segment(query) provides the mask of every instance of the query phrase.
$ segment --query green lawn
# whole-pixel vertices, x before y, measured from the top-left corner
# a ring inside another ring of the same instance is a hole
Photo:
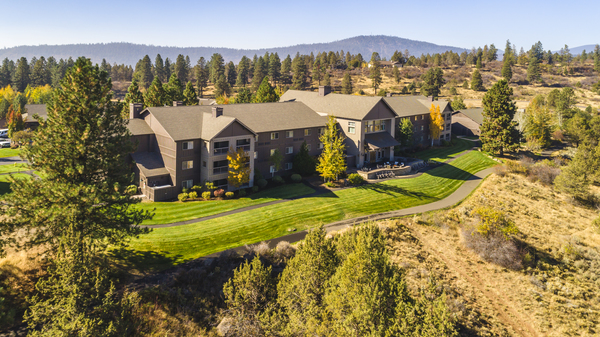
[[[0,174],[25,171],[27,170],[27,165],[23,163],[19,163],[21,164],[14,164],[4,165],[0,165]]]
[[[152,220],[148,220],[143,223],[145,225],[165,224],[194,219],[225,212],[254,205],[261,204],[281,199],[287,199],[314,193],[313,189],[301,183],[284,185],[258,192],[245,198],[230,200],[197,201],[189,202],[164,202],[142,203],[136,206],[139,208],[150,211],[154,211],[155,214]]]
[[[288,234],[287,229],[293,227],[300,230],[348,218],[406,208],[429,203],[445,198],[457,189],[472,174],[497,164],[483,154],[474,151],[454,161],[431,170],[416,178],[391,180],[381,183],[327,193],[314,197],[300,199],[193,224],[167,228],[159,228],[131,242],[130,249],[118,251],[117,255],[140,269],[160,269],[205,255],[244,245],[274,238]]]
[[[10,183],[9,181],[10,175],[0,175],[0,195],[3,195],[7,193],[11,192],[10,187]],[[28,179],[32,177],[31,176],[27,174],[19,173],[12,174],[12,176],[16,179],[20,179],[24,178]]]
[[[454,146],[444,147],[437,147],[418,152],[413,155],[417,158],[425,160],[434,160],[439,162],[443,162],[447,160],[451,159],[464,152],[474,147],[475,143],[464,139],[454,138],[453,141]]]
[[[7,148],[4,148],[0,149],[0,158],[16,156],[19,156],[21,150],[19,149],[21,148],[13,149]]]

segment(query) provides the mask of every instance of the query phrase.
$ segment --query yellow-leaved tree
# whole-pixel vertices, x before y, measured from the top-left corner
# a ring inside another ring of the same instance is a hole
[[[330,181],[338,178],[338,175],[346,171],[345,155],[344,154],[345,146],[344,141],[345,137],[341,135],[337,127],[337,122],[333,116],[330,116],[324,132],[319,138],[319,139],[323,145],[323,150],[318,160],[318,164],[316,169],[324,179],[326,181]]]
[[[249,182],[250,176],[249,154],[241,147],[235,150],[231,146],[226,156],[229,162],[228,183],[238,188],[245,184]]]
[[[444,121],[440,112],[439,106],[432,104],[430,110],[430,122],[429,127],[431,139],[431,145],[433,146],[434,140],[439,139],[441,131],[443,130],[443,125]]]

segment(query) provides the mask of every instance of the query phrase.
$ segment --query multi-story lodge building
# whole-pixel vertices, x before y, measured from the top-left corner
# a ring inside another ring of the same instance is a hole
[[[349,167],[361,167],[365,164],[385,160],[394,160],[394,148],[401,145],[395,139],[396,128],[403,118],[410,118],[414,128],[413,138],[416,144],[430,145],[429,130],[429,110],[432,104],[438,105],[446,124],[440,138],[450,140],[451,109],[447,101],[434,101],[430,98],[413,96],[395,97],[370,97],[330,93],[330,88],[323,86],[316,92],[288,90],[277,103],[181,106],[176,101],[172,107],[150,107],[145,109],[139,104],[131,104],[129,126],[134,141],[138,143],[137,150],[132,154],[133,166],[141,192],[150,200],[164,200],[174,198],[181,190],[210,181],[220,188],[232,189],[227,180],[229,165],[226,156],[229,149],[242,148],[249,153],[250,180],[247,186],[253,186],[255,173],[259,172],[264,178],[291,173],[293,169],[293,157],[299,150],[303,142],[307,143],[310,155],[318,156],[322,148],[319,137],[330,115],[335,117],[346,138],[346,159]],[[283,157],[281,170],[277,172],[269,159],[275,150],[279,150]]]

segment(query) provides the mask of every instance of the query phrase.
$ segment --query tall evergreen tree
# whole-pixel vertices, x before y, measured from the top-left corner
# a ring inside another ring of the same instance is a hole
[[[226,77],[227,81],[231,87],[235,86],[237,77],[237,75],[234,63],[231,61],[227,64],[226,71]]]
[[[12,79],[12,82],[15,90],[22,92],[24,92],[25,88],[30,84],[30,68],[27,60],[25,57],[21,57],[17,62],[15,72]]]
[[[60,82],[63,78],[65,74],[66,70],[66,62],[61,58],[57,64],[51,69],[51,84],[53,88],[57,88],[60,84]]]
[[[12,83],[12,76],[10,68],[10,63],[11,61],[7,58],[5,58],[2,63],[2,65],[0,69],[0,88],[3,88]]]
[[[351,77],[349,72],[346,72],[343,77],[342,82],[342,93],[345,94],[352,94],[353,90],[352,78]]]
[[[39,86],[43,86],[50,83],[50,79],[47,70],[47,64],[45,59],[42,55],[35,63],[31,71],[30,84],[35,87]]]
[[[150,59],[148,55],[145,55],[141,61],[139,65],[139,70],[136,66],[136,73],[138,73],[138,79],[140,87],[147,89],[153,81],[154,77],[152,69],[152,64]]]
[[[172,65],[171,60],[167,57],[164,62],[164,79],[161,79],[161,82],[166,81],[170,78],[172,71]]]
[[[250,103],[252,102],[252,95],[251,91],[247,88],[243,88],[241,89],[240,89],[234,101],[235,104]]]
[[[471,89],[475,91],[480,91],[484,90],[482,78],[480,73],[479,70],[475,69],[473,72],[471,82]]]
[[[174,74],[176,75],[180,82],[181,83],[186,83],[188,80],[188,66],[184,56],[181,54],[179,54],[176,59],[175,68]]]
[[[537,57],[533,56],[531,57],[530,58],[529,63],[527,71],[527,81],[531,82],[532,83],[541,81],[541,73],[539,67],[539,60]]]
[[[257,91],[253,97],[253,103],[258,103],[277,102],[279,101],[279,97],[275,90],[269,83],[268,77],[264,77],[263,81],[259,87]]]
[[[314,174],[316,167],[316,161],[314,157],[310,156],[307,143],[304,141],[301,146],[299,152],[294,156],[293,161],[293,171],[303,176],[308,176]]]
[[[186,85],[185,89],[183,92],[183,101],[186,106],[198,105],[199,103],[197,95],[193,85],[191,81],[188,81]]]
[[[371,61],[370,74],[369,76],[372,82],[371,86],[373,87],[374,91],[374,93],[377,93],[377,89],[378,89],[382,82],[382,78],[380,62],[377,53],[373,53],[374,55]],[[375,54],[377,54],[377,57],[375,57]]]
[[[512,70],[510,58],[507,59],[506,56],[501,70],[501,74],[504,79],[509,83],[512,77]]]
[[[225,75],[221,75],[219,79],[217,81],[214,86],[214,93],[215,97],[225,96],[223,95],[230,96],[231,94],[231,88],[229,84],[226,80]]]
[[[301,61],[298,61],[294,66],[293,72],[292,87],[297,90],[301,90],[305,89],[308,83],[307,82],[307,68],[305,63]]]
[[[203,96],[203,90],[206,86],[207,87],[209,76],[209,70],[206,64],[204,57],[200,57],[195,68],[196,85],[199,93],[199,97],[202,98]]]
[[[165,68],[163,60],[160,54],[157,54],[156,59],[155,57],[154,72],[154,76],[159,78],[162,81],[166,81],[167,79],[165,76]]]
[[[210,77],[209,79],[211,83],[216,84],[216,82],[220,79],[221,75],[225,74],[224,60],[221,54],[217,53],[214,53],[211,58],[210,63],[209,61],[210,67]]]
[[[172,104],[172,102],[177,101],[183,101],[184,97],[183,96],[183,88],[181,83],[179,79],[175,73],[173,73],[170,78],[168,83],[164,87],[165,95],[165,99],[164,103],[168,105]]]
[[[290,55],[288,54],[286,58],[284,60],[281,65],[281,82],[284,84],[289,84],[290,82],[290,74],[292,70],[292,61]]]
[[[125,95],[123,109],[123,116],[129,116],[129,109],[130,109],[129,105],[132,103],[140,103],[146,106],[145,104],[144,97],[139,88],[139,86],[136,80],[133,80],[130,86],[129,86],[127,94]]]
[[[421,93],[425,96],[429,96],[438,97],[441,91],[441,87],[446,83],[443,77],[443,72],[441,68],[435,67],[437,68],[432,68],[427,71],[422,77],[423,82],[421,86]]]
[[[266,73],[264,66],[264,62],[262,57],[258,57],[256,63],[255,61],[252,80],[252,88],[256,91],[263,81],[263,80],[266,76],[267,71]]]
[[[106,59],[103,58],[101,62],[100,69],[102,71],[106,71],[109,76],[110,78],[111,76],[111,67],[110,63],[107,62]]]
[[[508,85],[507,80],[500,80],[492,86],[484,96],[482,101],[483,107],[483,123],[481,126],[481,137],[482,147],[484,151],[495,153],[502,155],[506,151],[514,151],[519,145],[519,136],[516,128],[517,122],[513,120],[516,109],[515,102],[510,99],[514,91]]]
[[[396,68],[394,65],[393,69],[392,74],[397,85],[398,84],[399,84],[401,80],[401,75],[399,70],[397,66]]]
[[[151,85],[146,91],[144,95],[144,102],[147,107],[154,107],[163,106],[167,103],[166,98],[166,94],[164,90],[163,86],[159,78],[155,77]]]
[[[245,56],[243,56],[238,65],[238,70],[237,74],[236,85],[239,87],[245,87],[247,83],[248,84],[250,68],[250,59],[249,59]]]
[[[312,69],[312,79],[317,81],[319,86],[321,85],[322,76],[324,71],[319,58],[317,58],[314,63]]]
[[[281,75],[281,62],[279,57],[277,53],[274,53],[270,55],[270,57],[268,69],[268,75],[275,86],[280,81]]]
[[[595,47],[593,56],[594,58],[594,70],[599,73],[600,73],[600,45],[597,44]]]

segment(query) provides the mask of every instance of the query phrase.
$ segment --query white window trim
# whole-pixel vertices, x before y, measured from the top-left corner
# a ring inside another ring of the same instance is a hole
[[[193,141],[185,141],[187,142],[183,142],[182,149],[186,150],[192,150],[194,148],[193,145]],[[187,149],[185,147],[187,144]]]
[[[286,138],[293,138],[294,136],[294,132],[293,130],[291,131],[286,131]]]
[[[182,170],[194,169],[193,168],[193,160],[189,160],[191,161],[182,161]],[[186,163],[191,163],[191,165],[187,166],[189,165]]]
[[[279,132],[272,132],[271,135],[271,140],[275,140],[279,139]]]
[[[182,183],[182,188],[186,188],[188,189],[192,187],[193,185],[193,180],[183,180]]]
[[[274,173],[275,171],[275,165],[271,165],[269,169],[270,169],[270,173]]]
[[[293,146],[289,146],[291,147],[286,147],[286,151],[285,154],[293,154]]]
[[[285,164],[286,166],[285,170],[286,169],[287,170],[291,170],[293,165],[293,163],[289,162]]]

